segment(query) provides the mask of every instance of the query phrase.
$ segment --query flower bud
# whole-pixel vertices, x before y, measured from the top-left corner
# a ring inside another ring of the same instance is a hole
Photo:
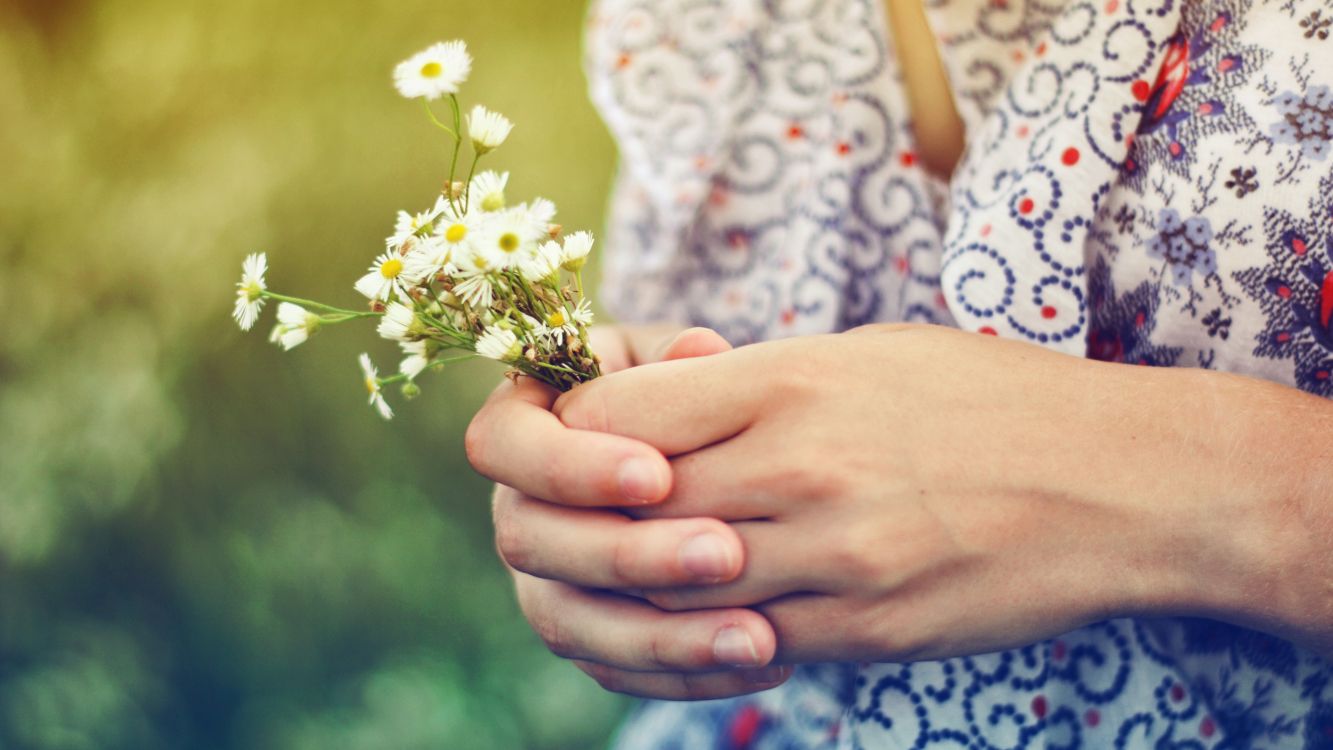
[[[409,380],[402,385],[401,389],[401,393],[404,398],[410,400],[420,395],[421,389],[413,381]]]

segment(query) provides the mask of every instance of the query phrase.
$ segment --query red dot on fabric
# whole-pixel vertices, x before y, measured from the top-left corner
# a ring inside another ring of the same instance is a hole
[[[1232,58],[1224,58],[1218,62],[1217,69],[1221,72],[1226,72],[1233,68],[1235,64],[1235,60]]]
[[[1327,380],[1331,373],[1327,370],[1320,370],[1315,372],[1315,378],[1318,380]]]
[[[1284,285],[1277,288],[1276,292],[1281,298],[1286,299],[1290,299],[1292,292],[1290,287]]]
[[[1206,738],[1212,737],[1216,731],[1216,725],[1212,717],[1206,717],[1201,721],[1199,731],[1202,736]]]
[[[1219,15],[1210,26],[1210,31],[1216,33],[1226,26],[1228,20],[1225,15]]]
[[[1136,315],[1135,322],[1135,328],[1141,328],[1145,325],[1146,321],[1146,314],[1141,311]]]
[[[792,124],[788,129],[787,134],[789,139],[800,139],[804,134],[804,129],[798,124]]]
[[[743,707],[733,715],[728,730],[729,738],[733,747],[742,748],[748,748],[753,742],[759,729],[763,716],[757,708],[751,705]]]
[[[786,308],[781,314],[781,320],[784,325],[791,325],[795,319],[796,314],[793,308]]]
[[[1029,127],[1025,124],[1018,126],[1015,131],[1016,136],[1020,138],[1025,138],[1029,133]]]
[[[1185,696],[1185,687],[1179,683],[1177,683],[1172,686],[1170,693],[1171,699],[1176,702],[1182,701]]]
[[[620,69],[626,68],[631,64],[632,60],[631,56],[628,54],[621,54],[617,60],[616,67]]]
[[[1098,709],[1089,709],[1085,712],[1084,719],[1085,723],[1090,727],[1096,727],[1100,722],[1100,715]]]
[[[1024,198],[1019,205],[1019,211],[1023,214],[1029,214],[1035,209],[1035,202],[1030,198]]]
[[[1016,50],[1011,54],[1015,62],[1022,62],[1025,57],[1023,50]]]
[[[1070,166],[1077,164],[1080,158],[1080,153],[1078,149],[1073,147],[1069,147],[1063,153],[1061,159],[1064,164]]]
[[[1205,102],[1200,105],[1198,109],[1199,114],[1206,115],[1211,114],[1213,110],[1213,106],[1211,102]]]
[[[1169,144],[1168,149],[1170,153],[1174,156],[1176,156],[1180,154],[1182,150],[1182,145],[1178,142],[1174,141]]]
[[[1118,0],[1109,0],[1105,5],[1105,11],[1107,15],[1115,13],[1119,6]]]
[[[1048,709],[1048,705],[1045,696],[1039,695],[1032,700],[1031,707],[1032,712],[1039,720],[1046,716]]]
[[[1147,100],[1151,92],[1149,83],[1146,80],[1140,79],[1133,82],[1131,92],[1136,99],[1141,102]]]
[[[905,257],[900,257],[895,260],[895,268],[901,273],[906,273],[909,269],[909,260]]]
[[[910,151],[903,151],[900,156],[900,161],[903,166],[910,167],[916,163],[916,155]]]
[[[1291,339],[1291,335],[1290,332],[1284,332],[1286,331],[1280,333],[1276,335],[1276,340],[1281,343],[1285,343]]]
[[[981,227],[979,232],[981,237],[986,237],[992,232],[992,227],[989,223]]]
[[[839,155],[848,155],[851,151],[851,145],[845,142],[839,142],[836,147],[836,150]]]
[[[1042,317],[1046,319],[1052,319],[1056,317],[1057,311],[1055,307],[1051,306],[1044,306],[1041,310]]]
[[[1039,57],[1043,56],[1047,50],[1047,45],[1044,41],[1036,47],[1035,51],[1035,55]]]
[[[984,326],[978,329],[978,333],[983,335],[996,336],[998,335],[997,331],[993,328],[989,326]]]
[[[1307,244],[1301,237],[1294,237],[1291,242],[1292,249],[1296,254],[1301,255],[1305,254],[1307,250]]]

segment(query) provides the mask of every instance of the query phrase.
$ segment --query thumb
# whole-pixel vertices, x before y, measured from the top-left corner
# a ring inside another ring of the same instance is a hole
[[[707,356],[728,351],[734,348],[722,336],[712,329],[696,327],[683,331],[668,343],[662,351],[661,360],[665,361]]]

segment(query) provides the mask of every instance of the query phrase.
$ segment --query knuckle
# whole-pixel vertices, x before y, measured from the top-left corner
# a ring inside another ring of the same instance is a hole
[[[567,628],[562,625],[558,617],[553,612],[543,612],[530,620],[534,630],[540,639],[553,654],[559,657],[568,659],[578,655],[575,642]]]
[[[591,677],[600,687],[609,692],[624,694],[630,693],[625,677],[620,671],[594,662],[588,662],[581,665],[582,670]]]
[[[519,526],[510,519],[502,517],[495,523],[495,544],[500,555],[506,563],[515,569],[526,572],[532,572],[533,563],[529,545]]]
[[[480,473],[488,476],[487,454],[486,445],[489,435],[485,408],[483,410],[474,416],[465,432],[464,439],[465,453],[470,464]]]
[[[609,432],[608,410],[604,390],[599,385],[590,383],[566,394],[557,404],[556,414],[567,427],[586,431]]]
[[[830,553],[834,569],[851,580],[864,581],[876,580],[883,573],[880,563],[885,542],[871,524],[851,526],[842,533],[840,543],[834,546]]]
[[[646,593],[645,599],[659,609],[668,612],[677,612],[689,609],[685,596],[680,592],[673,590],[659,590]]]

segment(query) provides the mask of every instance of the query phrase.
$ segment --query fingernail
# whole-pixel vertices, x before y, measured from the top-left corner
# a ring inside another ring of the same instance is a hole
[[[788,668],[783,666],[770,666],[761,670],[750,671],[744,672],[744,678],[747,682],[755,684],[763,684],[776,683],[782,681],[788,675]]]
[[[620,465],[618,479],[621,492],[628,499],[634,502],[645,503],[659,500],[662,490],[660,472],[655,463],[647,459],[637,457],[628,459]]]
[[[718,632],[714,641],[714,657],[720,663],[737,667],[745,667],[758,665],[760,659],[752,639],[743,628],[735,626],[729,626]]]
[[[724,540],[714,533],[702,533],[688,539],[680,546],[678,554],[682,568],[704,582],[718,582],[732,571],[732,563],[730,549]]]

